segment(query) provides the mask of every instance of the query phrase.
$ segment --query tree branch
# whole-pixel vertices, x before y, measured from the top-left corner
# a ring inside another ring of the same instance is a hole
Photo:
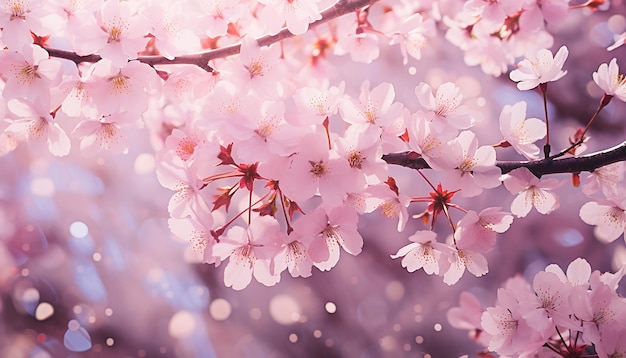
[[[162,56],[139,56],[136,60],[150,65],[189,64],[195,65],[209,72],[214,70],[207,64],[211,60],[235,55],[240,53],[241,43],[196,54],[177,56],[172,59],[168,59]],[[323,11],[320,19],[309,24],[309,30],[325,23],[329,21],[367,6],[368,6],[380,0],[355,0],[351,1],[343,0],[339,0],[335,5]],[[81,56],[75,52],[45,47],[50,56],[69,60],[77,64],[84,62],[94,63],[102,59],[99,55],[95,54]],[[267,35],[257,39],[259,46],[268,46],[279,41],[296,36],[290,32],[287,28],[283,28],[280,32],[275,35]]]
[[[521,167],[526,167],[538,178],[547,174],[568,173],[591,172],[598,168],[621,161],[626,161],[626,141],[617,146],[601,151],[577,157],[573,157],[558,159],[547,159],[531,161],[498,161],[496,164],[504,174]],[[388,163],[414,169],[429,169],[430,167],[422,157],[415,152],[403,152],[383,155],[382,159]]]

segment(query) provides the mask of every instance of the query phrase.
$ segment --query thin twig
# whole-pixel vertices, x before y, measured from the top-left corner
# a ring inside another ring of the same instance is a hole
[[[139,56],[136,60],[153,66],[158,65],[185,64],[195,65],[209,72],[214,71],[207,63],[213,59],[222,58],[234,55],[239,54],[242,45],[239,43],[229,46],[211,50],[202,53],[179,56],[169,59],[162,56]],[[329,21],[367,6],[368,6],[380,0],[355,0],[353,1],[339,1],[334,5],[322,12],[320,19],[309,24],[309,30]],[[69,60],[77,64],[84,62],[94,63],[102,59],[100,55],[94,54],[82,56],[74,52],[53,48],[45,47],[50,56]],[[267,35],[257,39],[259,46],[268,46],[279,41],[296,36],[290,32],[287,28],[283,28],[281,31],[274,35]]]
[[[546,159],[531,161],[498,161],[496,164],[504,174],[521,167],[526,167],[538,178],[547,174],[568,173],[591,172],[598,168],[621,161],[626,161],[626,141],[617,146],[601,151],[582,156],[557,159]],[[388,163],[414,169],[428,169],[430,167],[424,159],[415,152],[403,152],[383,155],[382,159]]]

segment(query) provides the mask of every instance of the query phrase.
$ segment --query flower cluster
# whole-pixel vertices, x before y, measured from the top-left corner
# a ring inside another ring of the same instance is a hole
[[[570,263],[565,273],[559,266],[553,264],[536,274],[531,284],[519,276],[510,279],[498,290],[496,305],[483,309],[475,295],[465,291],[461,296],[460,307],[454,307],[448,311],[448,320],[455,328],[469,330],[473,339],[491,351],[504,356],[527,357],[582,357],[594,353],[599,357],[618,357],[626,353],[626,327],[622,318],[626,312],[626,300],[616,293],[620,281],[626,273],[626,265],[615,273],[604,273],[593,271],[586,260],[579,258]]]
[[[467,63],[481,63],[486,72],[499,75],[516,57],[527,55],[510,75],[523,91],[563,77],[567,46],[552,55],[548,41],[537,41],[532,51],[526,46],[531,39],[545,38],[545,23],[559,23],[567,12],[567,2],[468,1],[454,18],[442,16],[439,6],[404,3],[375,12],[371,2],[363,3],[315,37],[275,43],[271,41],[305,33],[323,17],[349,8],[343,1],[320,13],[321,1],[244,0],[227,4],[221,1],[188,3],[197,12],[169,11],[176,6],[162,1],[122,2],[115,0],[76,2],[47,1],[42,7],[28,1],[6,0],[0,8],[3,49],[0,54],[2,106],[6,119],[0,125],[0,153],[5,154],[21,143],[46,148],[55,156],[129,152],[133,129],[149,127],[156,151],[156,173],[162,186],[173,191],[168,207],[172,233],[192,242],[201,260],[217,265],[227,260],[225,284],[239,290],[247,286],[253,278],[265,285],[276,284],[285,270],[293,276],[311,276],[312,266],[325,271],[335,266],[342,250],[353,256],[361,252],[364,242],[357,229],[358,215],[376,211],[398,221],[397,230],[403,231],[409,218],[408,206],[427,205],[417,217],[431,226],[417,231],[395,255],[410,272],[423,267],[426,273],[442,275],[448,285],[457,282],[466,270],[479,277],[489,271],[484,254],[494,246],[496,234],[506,232],[514,217],[500,206],[473,211],[453,202],[454,197],[472,198],[503,185],[515,196],[509,212],[518,217],[526,216],[534,206],[543,215],[558,209],[559,201],[553,190],[563,185],[555,179],[538,177],[523,167],[502,175],[495,152],[509,146],[527,159],[539,159],[541,150],[534,142],[548,136],[547,119],[527,118],[525,101],[503,107],[499,121],[501,143],[483,144],[474,129],[484,118],[459,84],[449,81],[420,82],[414,87],[413,108],[398,101],[393,83],[360,81],[360,88],[329,79],[331,51],[338,56],[349,53],[353,60],[368,63],[379,57],[381,41],[399,45],[404,64],[420,58],[439,21],[449,24],[448,39],[465,47]],[[400,189],[381,156],[395,151],[425,162],[434,175],[420,171],[426,196],[410,196]],[[612,204],[592,201],[581,209],[582,220],[598,226],[598,237],[609,242],[624,226],[622,201],[613,199]],[[605,93],[604,106],[613,97],[624,100],[624,77],[619,75],[616,59],[592,76]],[[445,218],[451,233],[443,236],[434,232],[436,218]],[[52,45],[65,44],[67,51],[55,49]],[[571,147],[580,150],[582,140]]]

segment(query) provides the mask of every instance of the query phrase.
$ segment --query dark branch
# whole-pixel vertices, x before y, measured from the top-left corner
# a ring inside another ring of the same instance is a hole
[[[538,177],[548,174],[567,173],[591,172],[598,168],[621,161],[626,161],[626,142],[612,148],[578,157],[573,157],[558,159],[547,159],[532,161],[499,161],[496,164],[504,174],[521,167],[525,167]],[[415,152],[384,154],[382,158],[388,163],[414,169],[429,169],[430,167],[422,157]]]
[[[235,55],[240,53],[241,43],[196,54],[177,56],[172,59],[168,59],[162,56],[139,56],[136,60],[150,65],[187,64],[195,65],[209,72],[214,70],[207,64],[211,60]],[[310,24],[308,29],[312,29],[329,21],[367,6],[368,6],[380,0],[357,0],[351,1],[339,0],[335,5],[323,11],[320,19]],[[50,56],[69,60],[77,64],[84,62],[94,63],[102,59],[100,56],[95,54],[83,56],[71,51],[67,51],[53,48],[46,48]],[[283,28],[280,32],[275,35],[269,35],[258,38],[257,40],[260,46],[268,46],[272,44],[295,36],[287,28]]]

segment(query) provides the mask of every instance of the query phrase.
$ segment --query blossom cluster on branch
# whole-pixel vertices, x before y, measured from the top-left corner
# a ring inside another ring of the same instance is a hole
[[[626,199],[623,194],[624,150],[581,156],[589,139],[587,134],[601,111],[614,99],[626,102],[626,81],[615,58],[590,75],[604,94],[594,115],[569,140],[571,146],[553,151],[547,103],[553,87],[566,75],[567,45],[553,54],[549,27],[563,23],[569,12],[584,8],[598,10],[603,0],[570,7],[568,0],[435,1],[415,2],[328,0],[197,1],[183,2],[95,0],[83,2],[4,0],[0,8],[3,49],[0,54],[2,100],[0,106],[6,120],[0,123],[0,154],[8,154],[20,144],[61,157],[73,154],[127,153],[133,141],[132,129],[148,127],[156,150],[156,173],[162,186],[174,192],[168,205],[170,229],[175,236],[191,241],[201,261],[217,265],[225,261],[224,285],[240,291],[254,280],[272,287],[286,270],[292,277],[310,277],[313,266],[325,272],[337,264],[341,251],[358,256],[365,243],[357,228],[359,215],[376,212],[397,221],[397,231],[403,231],[410,217],[408,206],[423,211],[412,218],[422,220],[426,227],[413,233],[394,256],[408,270],[440,275],[447,284],[457,283],[466,270],[478,277],[489,271],[485,254],[495,246],[496,234],[506,232],[515,218],[525,217],[532,209],[547,215],[559,207],[558,189],[566,183],[544,175],[568,172],[591,200],[580,209],[580,219],[594,227],[599,240],[613,242],[626,231]],[[474,128],[486,119],[456,82],[417,83],[412,101],[418,109],[397,100],[394,83],[361,81],[357,92],[340,79],[332,81],[333,59],[346,55],[356,62],[371,63],[380,59],[381,49],[398,44],[403,62],[419,60],[442,28],[448,41],[461,48],[466,65],[479,65],[486,74],[497,76],[508,72],[520,91],[537,89],[542,96],[545,118],[528,117],[526,101],[506,104],[493,128],[499,128],[500,142],[485,143]],[[473,198],[503,185],[514,197],[510,207],[465,208],[454,197]],[[414,168],[425,195],[408,196],[388,170],[391,163]],[[488,344],[490,350],[505,350],[498,315],[516,312],[503,292],[502,307],[488,312],[485,329],[498,342]],[[554,336],[554,327],[573,329],[572,316],[551,326],[542,313],[523,312],[540,320],[540,341]],[[497,160],[499,152],[514,150],[522,160],[508,163]],[[446,223],[447,232],[434,231],[437,219]],[[598,338],[585,331],[585,342],[598,344]],[[591,276],[591,292],[604,286]],[[593,321],[577,314],[578,323]],[[582,303],[586,291],[577,289]]]
[[[476,296],[469,292],[463,292],[460,297],[460,306],[448,310],[447,318],[454,327],[470,331],[470,337],[490,351],[509,357],[619,357],[626,353],[626,328],[621,318],[626,314],[626,301],[616,293],[620,281],[626,273],[626,267],[615,273],[604,273],[593,271],[586,260],[579,258],[569,264],[565,272],[558,265],[552,264],[536,274],[531,284],[519,275],[506,281],[503,287],[498,289],[496,305],[492,307],[482,308]]]

